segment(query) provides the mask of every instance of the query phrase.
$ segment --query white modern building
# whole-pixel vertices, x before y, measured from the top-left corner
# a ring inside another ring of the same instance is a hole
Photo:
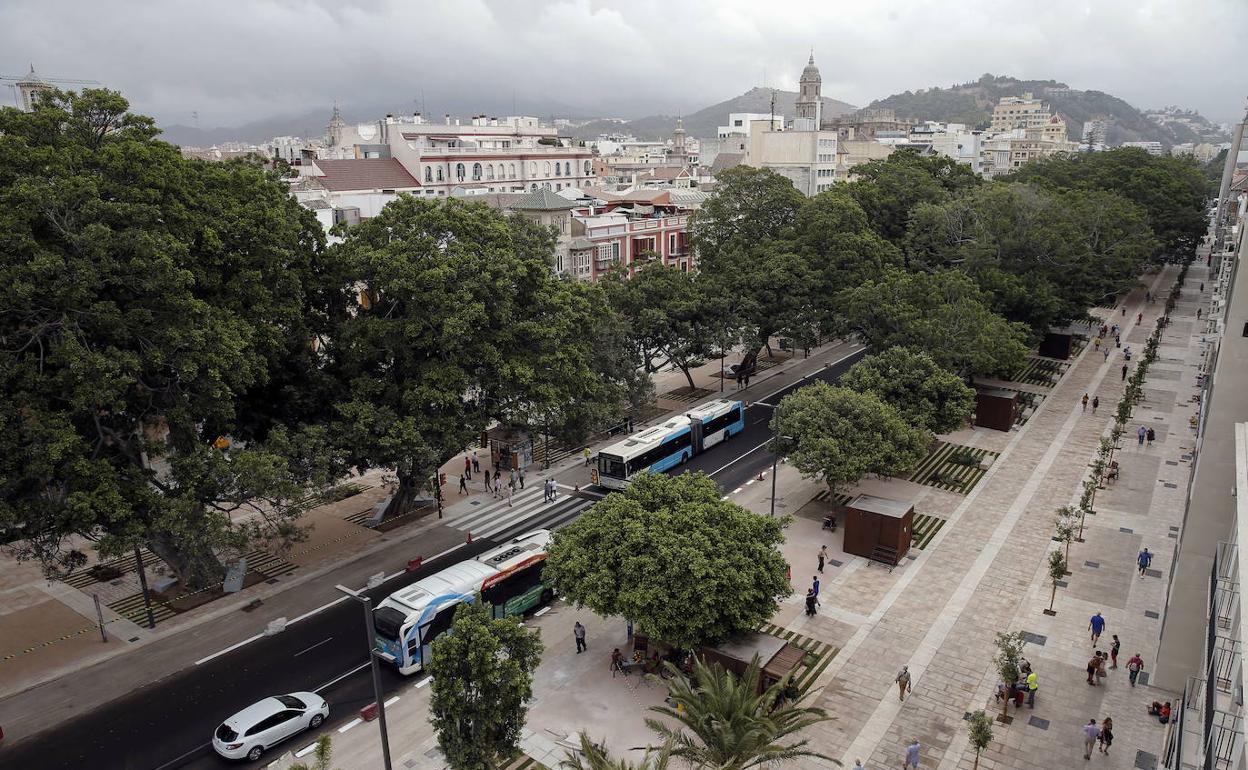
[[[1154,156],[1161,156],[1166,154],[1165,148],[1159,141],[1130,141],[1121,143],[1121,147],[1132,147],[1142,149]]]

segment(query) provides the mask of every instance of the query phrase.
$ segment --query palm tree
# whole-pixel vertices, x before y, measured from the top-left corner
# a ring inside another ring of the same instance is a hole
[[[640,764],[634,764],[626,760],[615,760],[610,757],[604,746],[592,742],[583,732],[580,737],[580,756],[569,752],[567,757],[559,763],[562,770],[668,770],[671,754],[671,745],[648,749]]]
[[[717,664],[707,664],[699,659],[695,662],[692,682],[670,663],[666,666],[672,677],[667,684],[669,692],[668,705],[650,708],[677,723],[676,728],[656,719],[647,719],[646,724],[670,746],[670,755],[684,760],[694,767],[710,770],[745,770],[774,762],[782,762],[803,757],[813,757],[841,763],[806,748],[808,739],[786,741],[804,728],[829,719],[824,709],[799,705],[806,692],[791,688],[788,676],[759,694],[760,665],[756,657],[745,673],[738,677]]]

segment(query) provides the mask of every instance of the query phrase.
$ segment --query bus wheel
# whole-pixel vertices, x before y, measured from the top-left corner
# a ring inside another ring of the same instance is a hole
[[[681,457],[680,464],[683,465],[688,462],[689,458],[689,456],[687,453],[683,453]]]
[[[554,590],[547,588],[542,592],[541,597],[541,604],[549,604],[554,598]]]

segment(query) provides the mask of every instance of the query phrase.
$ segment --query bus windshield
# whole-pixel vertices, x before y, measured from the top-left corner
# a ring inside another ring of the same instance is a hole
[[[374,612],[374,624],[377,635],[392,641],[398,641],[402,626],[406,620],[406,615],[393,607],[381,607]]]
[[[603,455],[599,454],[599,471],[603,475],[622,479],[626,477],[625,464],[621,458],[609,455]]]

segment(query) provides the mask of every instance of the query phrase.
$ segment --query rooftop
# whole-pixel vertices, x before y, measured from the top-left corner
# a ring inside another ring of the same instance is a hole
[[[316,179],[329,190],[336,192],[393,189],[411,189],[420,187],[419,182],[411,176],[398,160],[392,158],[378,159],[319,160],[314,163],[321,173]]]

